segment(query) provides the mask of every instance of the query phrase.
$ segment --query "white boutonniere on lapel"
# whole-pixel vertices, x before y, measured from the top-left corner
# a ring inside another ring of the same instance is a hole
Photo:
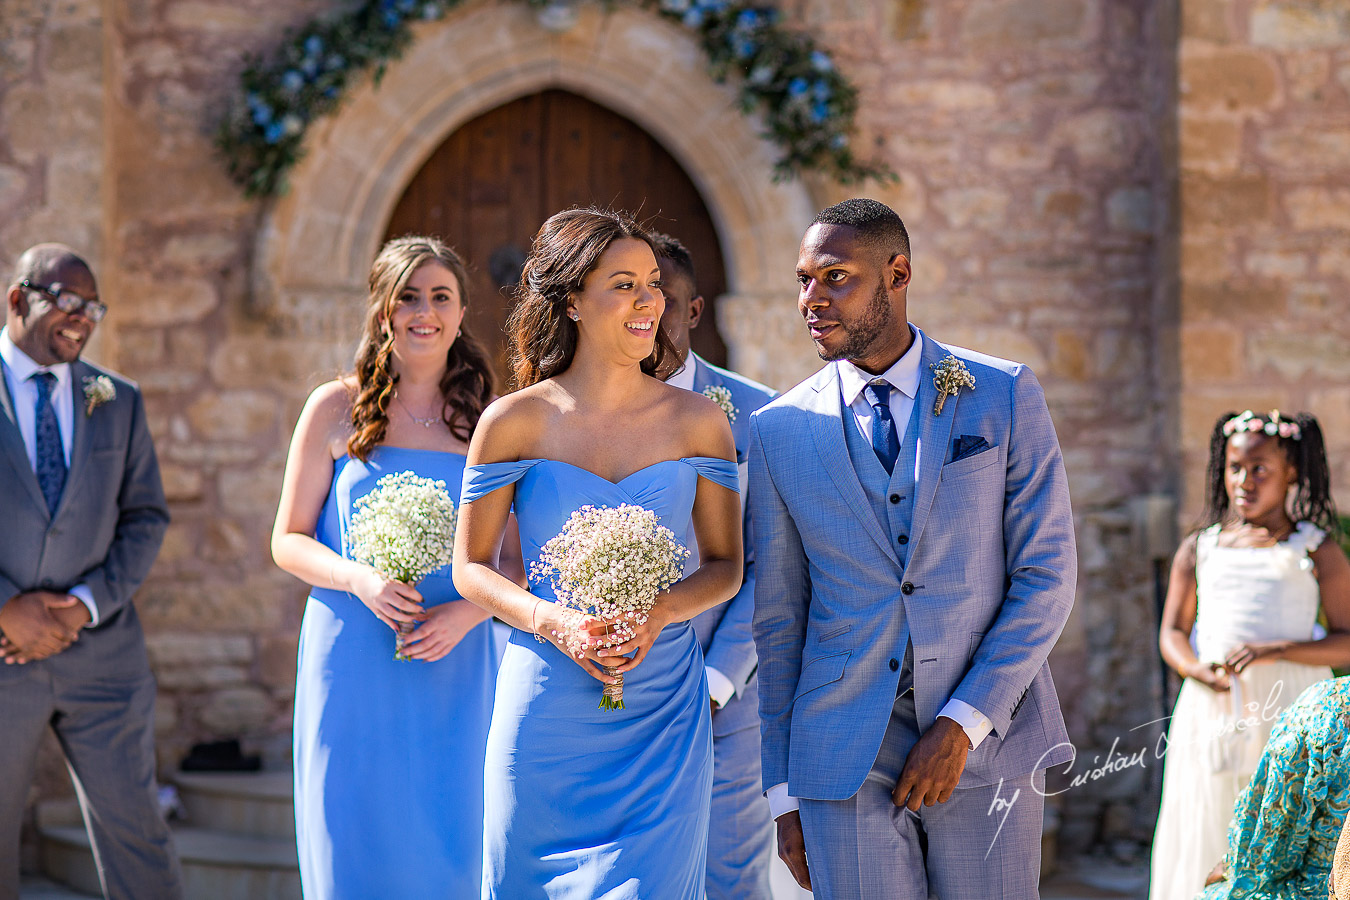
[[[115,387],[111,379],[105,375],[85,376],[83,380],[83,391],[85,402],[86,415],[92,415],[93,411],[102,405],[116,398]]]
[[[731,391],[723,386],[708,386],[701,393],[716,403],[727,416],[729,421],[735,423],[738,412],[732,401]]]
[[[948,396],[956,396],[962,387],[975,388],[975,379],[962,361],[951,354],[938,363],[930,364],[930,368],[934,373],[934,385],[938,393],[934,409],[934,416],[940,416]]]

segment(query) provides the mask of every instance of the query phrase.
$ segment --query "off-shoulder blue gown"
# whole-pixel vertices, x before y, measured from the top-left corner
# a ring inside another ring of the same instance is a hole
[[[498,659],[489,621],[478,624],[445,658],[433,663],[394,661],[395,634],[354,595],[315,587],[308,598],[301,628],[294,718],[295,810],[302,885],[306,900],[390,898],[413,900],[479,897],[482,852],[482,772]],[[347,456],[338,461],[316,534],[316,539],[347,557],[346,538],[356,500],[371,491],[383,475],[405,471],[444,481],[452,498],[459,492],[465,461],[462,454],[379,446],[365,463]],[[417,585],[428,607],[461,600],[447,566]]]
[[[556,900],[699,900],[703,897],[712,767],[711,720],[702,654],[691,625],[683,622],[666,626],[642,663],[624,676],[624,710],[598,710],[603,685],[550,643],[540,643],[528,632],[513,630],[502,661],[485,766],[485,804],[483,897],[510,900],[545,897]],[[730,461],[697,457],[655,463],[616,483],[565,462],[535,459],[468,467],[465,474],[462,504],[517,481],[514,503],[527,570],[546,541],[560,532],[571,513],[583,506],[640,505],[657,513],[663,525],[679,536],[687,535],[699,476],[736,491],[737,467]],[[537,596],[553,599],[552,587],[546,582],[531,587]]]

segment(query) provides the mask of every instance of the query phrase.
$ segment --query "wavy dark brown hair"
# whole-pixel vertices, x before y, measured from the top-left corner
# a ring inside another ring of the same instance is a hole
[[[391,318],[399,298],[414,273],[426,263],[438,263],[454,274],[464,308],[469,304],[467,271],[462,260],[452,248],[435,237],[413,235],[393,239],[385,244],[373,262],[369,278],[369,297],[362,339],[355,357],[356,390],[352,405],[351,421],[354,431],[346,446],[350,455],[365,462],[374,448],[384,440],[388,426],[388,409],[399,378],[392,368],[393,335],[384,326]],[[451,433],[467,443],[492,394],[492,370],[485,351],[462,324],[460,333],[447,353],[447,368],[439,383],[444,402],[440,413]]]
[[[1297,470],[1298,480],[1289,511],[1293,523],[1308,521],[1335,537],[1340,535],[1340,521],[1331,492],[1331,479],[1322,431],[1316,418],[1311,413],[1301,412],[1292,418],[1281,417],[1281,421],[1289,421],[1298,424],[1300,438],[1276,437],[1289,462]],[[1229,498],[1225,486],[1226,453],[1229,436],[1224,433],[1225,424],[1240,414],[1230,410],[1217,418],[1210,437],[1206,484],[1205,526],[1226,522],[1230,514]],[[1253,418],[1264,425],[1272,420],[1270,414],[1258,413]]]
[[[656,252],[650,234],[625,213],[590,207],[568,209],[551,216],[536,234],[516,292],[516,302],[505,326],[511,343],[510,361],[514,389],[520,389],[565,372],[574,360],[578,336],[577,324],[566,315],[571,295],[580,291],[606,249],[616,240],[629,238],[643,241]],[[654,353],[641,363],[642,372],[656,376],[665,375],[678,364],[678,354],[665,331],[657,326]]]

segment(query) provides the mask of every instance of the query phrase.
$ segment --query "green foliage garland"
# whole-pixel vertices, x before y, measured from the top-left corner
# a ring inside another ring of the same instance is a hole
[[[305,132],[314,121],[335,111],[352,80],[371,70],[377,84],[387,64],[397,58],[411,41],[414,21],[439,19],[463,0],[369,0],[349,12],[313,20],[291,35],[272,60],[252,59],[241,74],[243,97],[219,127],[216,140],[232,178],[252,197],[269,197],[285,191],[285,175],[302,156]],[[803,171],[820,170],[845,183],[895,177],[882,163],[860,161],[848,146],[857,108],[857,91],[810,36],[781,27],[777,9],[731,0],[636,0],[664,17],[681,24],[696,33],[718,81],[737,75],[740,104],[745,112],[763,111],[766,134],[782,151],[774,175],[785,179]],[[527,0],[533,7],[548,7],[551,0]]]

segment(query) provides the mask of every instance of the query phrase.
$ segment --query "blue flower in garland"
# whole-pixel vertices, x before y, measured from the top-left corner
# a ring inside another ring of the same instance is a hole
[[[274,113],[270,105],[258,98],[256,103],[250,102],[251,119],[257,127],[265,127],[269,125],[273,122]],[[251,95],[251,100],[257,95]]]
[[[385,27],[392,30],[398,26],[402,21],[402,15],[393,9],[387,9],[382,14],[382,20]]]
[[[751,9],[745,9],[738,15],[735,27],[742,30],[751,30],[755,28],[759,22],[760,14],[757,10]]]
[[[302,89],[305,83],[305,77],[299,72],[292,69],[285,72],[281,79],[281,85],[284,90],[290,93],[296,93]]]
[[[808,91],[808,84],[806,80],[800,76],[791,79],[787,87],[788,96],[795,98],[804,96]]]
[[[284,127],[278,122],[272,122],[265,127],[263,133],[264,140],[267,144],[272,145],[278,144],[284,135]]]
[[[758,44],[754,41],[748,38],[740,38],[735,41],[733,49],[737,56],[745,59],[752,58],[758,51]]]
[[[747,83],[756,87],[764,87],[770,84],[774,80],[775,72],[771,66],[765,65],[760,65],[753,68],[746,77]]]
[[[818,100],[812,105],[811,112],[811,117],[814,122],[819,123],[823,122],[829,117],[829,108],[827,103]]]
[[[833,64],[829,56],[819,50],[811,52],[810,61],[813,68],[820,72],[828,72],[833,70]]]
[[[812,87],[812,94],[815,99],[820,102],[827,102],[833,97],[833,91],[830,85],[822,79],[815,81]]]
[[[321,37],[317,35],[310,35],[305,41],[303,45],[304,53],[309,57],[317,57],[323,52],[323,41]]]
[[[334,53],[329,56],[326,61],[326,69],[329,71],[338,71],[346,67],[346,59],[340,54]]]
[[[690,8],[690,0],[662,0],[661,5],[662,10],[673,13],[683,13]]]
[[[698,7],[692,7],[683,14],[682,21],[685,26],[692,28],[698,28],[702,26],[704,19],[704,13],[702,9]]]

